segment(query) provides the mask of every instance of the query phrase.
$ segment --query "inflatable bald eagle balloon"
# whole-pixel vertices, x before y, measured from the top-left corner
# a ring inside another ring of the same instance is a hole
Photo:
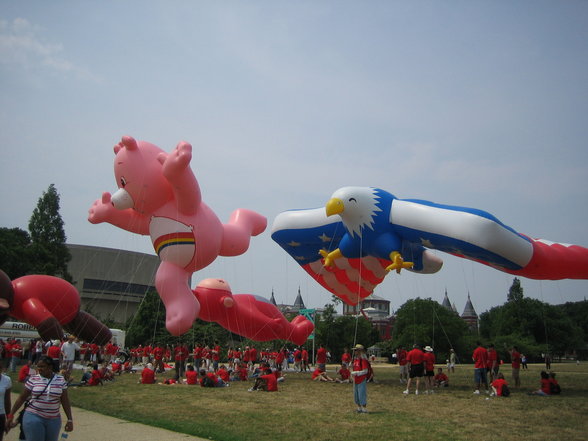
[[[488,212],[478,209],[438,204],[424,200],[400,199],[381,189],[369,187],[345,187],[336,191],[323,208],[286,211],[276,217],[272,230],[272,238],[286,251],[316,280],[325,288],[353,306],[369,295],[391,269],[399,273],[403,269],[422,274],[438,272],[442,266],[442,259],[428,250],[437,250],[479,262],[514,275],[536,279],[588,279],[588,249],[580,246],[556,243],[528,237],[507,226]]]

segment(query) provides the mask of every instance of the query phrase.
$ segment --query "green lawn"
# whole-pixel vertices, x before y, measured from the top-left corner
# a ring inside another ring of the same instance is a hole
[[[368,385],[368,414],[355,414],[351,385],[312,382],[309,374],[287,373],[285,382],[280,383],[278,393],[247,392],[252,383],[232,383],[230,387],[212,389],[180,385],[137,385],[138,375],[126,374],[102,387],[70,388],[72,405],[114,416],[219,441],[240,440],[278,441],[295,439],[330,440],[438,440],[519,441],[525,437],[534,440],[586,440],[588,431],[588,364],[553,364],[563,391],[562,395],[549,397],[529,396],[528,392],[538,388],[541,365],[532,365],[521,373],[523,387],[519,390],[514,389],[510,398],[498,398],[472,394],[473,366],[459,366],[450,377],[451,386],[431,395],[403,395],[404,386],[399,383],[397,365],[375,365],[376,382]],[[504,372],[508,381],[511,372],[508,366]],[[172,376],[171,372],[159,379]]]

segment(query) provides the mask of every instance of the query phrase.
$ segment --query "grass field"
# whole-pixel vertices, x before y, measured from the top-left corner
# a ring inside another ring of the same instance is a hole
[[[588,364],[552,364],[563,390],[562,395],[549,397],[529,396],[528,392],[538,389],[541,365],[529,365],[529,369],[521,372],[522,387],[518,390],[513,388],[511,398],[499,398],[473,394],[473,366],[458,366],[455,373],[450,375],[450,387],[439,390],[433,395],[403,395],[404,386],[399,383],[397,365],[374,365],[376,382],[368,385],[368,414],[356,414],[351,385],[312,382],[309,374],[287,373],[285,382],[279,384],[279,393],[247,392],[252,383],[235,382],[229,387],[212,389],[181,385],[137,385],[138,375],[125,374],[101,387],[70,388],[72,405],[131,421],[157,426],[218,441],[246,440],[273,441],[303,439],[336,441],[341,440],[434,440],[518,441],[522,439],[541,440],[588,440]],[[159,376],[158,381],[172,376],[172,372]],[[510,376],[510,366],[503,371],[508,381]],[[328,374],[334,374],[331,366]]]

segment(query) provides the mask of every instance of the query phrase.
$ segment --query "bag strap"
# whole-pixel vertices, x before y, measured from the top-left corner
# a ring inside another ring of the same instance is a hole
[[[54,374],[49,381],[45,386],[42,392],[35,397],[33,395],[31,390],[31,396],[27,402],[29,404],[35,399],[37,399],[43,395],[52,381],[55,376],[55,374]]]

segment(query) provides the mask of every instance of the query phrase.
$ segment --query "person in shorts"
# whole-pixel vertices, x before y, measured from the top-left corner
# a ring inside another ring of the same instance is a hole
[[[415,344],[412,350],[408,352],[407,357],[407,363],[409,371],[409,378],[407,383],[407,387],[403,394],[409,394],[411,384],[413,379],[416,378],[416,387],[415,394],[419,395],[419,390],[420,380],[424,374],[424,354],[419,345]]]

